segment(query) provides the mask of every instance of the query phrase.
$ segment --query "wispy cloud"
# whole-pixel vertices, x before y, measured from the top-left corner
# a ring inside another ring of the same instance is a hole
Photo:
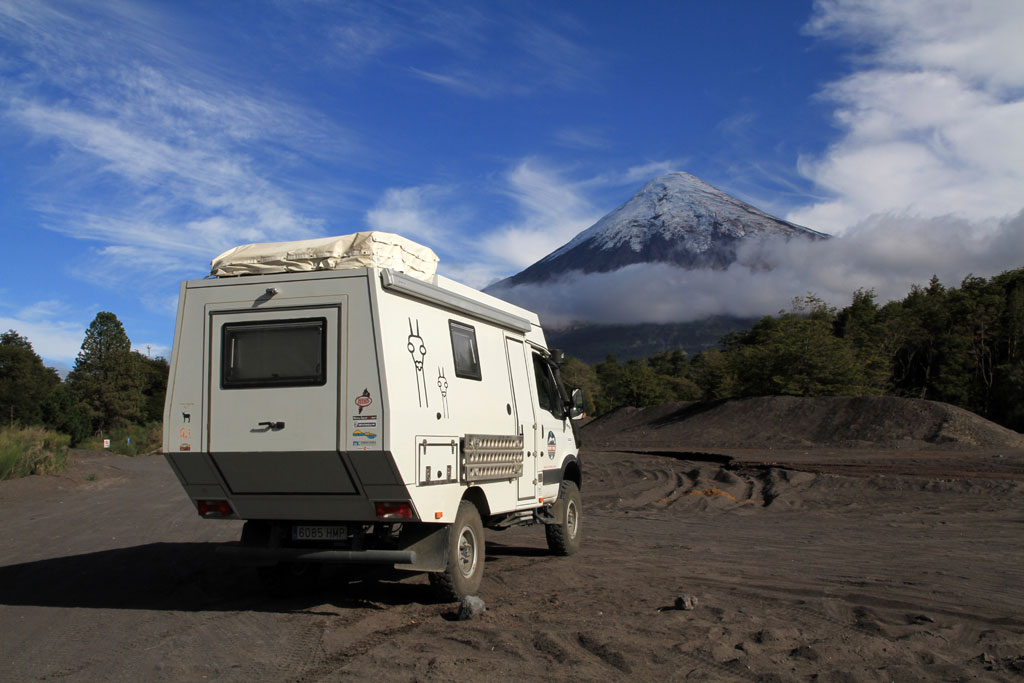
[[[506,175],[503,192],[519,206],[520,219],[497,227],[480,239],[481,250],[494,260],[519,268],[528,266],[559,247],[600,218],[603,212],[594,205],[581,184],[568,180],[557,170],[546,166],[536,159],[529,159],[520,163]]]
[[[423,2],[352,4],[341,10],[331,31],[337,49],[350,65],[358,66],[373,57],[403,68],[412,76],[464,96],[487,98],[527,95],[551,89],[574,91],[597,88],[596,72],[602,60],[585,44],[585,28],[567,16],[549,11],[539,12],[522,3],[507,5],[490,4],[485,13],[471,6],[452,6]],[[410,64],[412,48],[432,48],[417,52],[417,61]]]
[[[204,61],[167,36],[164,19],[134,4],[61,5],[13,0],[0,4],[0,36],[11,48],[13,65],[0,76],[2,124],[30,132],[35,154],[52,154],[46,189],[35,196],[34,208],[43,215],[45,226],[70,236],[96,242],[105,257],[121,260],[125,272],[209,256],[238,242],[296,238],[317,234],[321,223],[294,199],[297,189],[282,170],[301,175],[303,159],[326,160],[355,153],[349,134],[317,114],[286,103],[288,98],[252,92],[192,64]]]
[[[87,324],[75,320],[64,305],[56,301],[44,301],[23,308],[9,315],[0,315],[0,332],[12,329],[30,341],[36,353],[49,363],[55,363],[64,367],[70,367],[80,350]]]
[[[920,0],[894,3],[863,0],[820,0],[806,30],[824,38],[853,40],[859,51],[854,73],[825,87],[821,97],[836,104],[835,120],[843,134],[823,155],[800,159],[800,170],[832,197],[791,213],[790,220],[838,233],[875,212],[905,211],[922,216],[955,215],[974,220],[1011,215],[1024,205],[1024,99],[1021,95],[1024,82],[1024,4],[1014,2],[953,0],[941,4]]]
[[[658,176],[673,172],[684,170],[687,163],[687,159],[683,158],[671,159],[649,162],[628,168],[618,181],[619,184],[624,184],[645,183]]]
[[[374,208],[367,212],[367,224],[371,229],[397,233],[409,238],[429,244],[443,245],[454,238],[455,232],[453,223],[458,221],[457,210],[449,210],[442,216],[440,206],[441,202],[450,195],[450,189],[437,186],[428,185],[415,187],[388,189],[383,197]]]
[[[606,130],[595,127],[566,127],[555,132],[553,137],[556,144],[571,149],[586,150],[607,148],[610,144]]]

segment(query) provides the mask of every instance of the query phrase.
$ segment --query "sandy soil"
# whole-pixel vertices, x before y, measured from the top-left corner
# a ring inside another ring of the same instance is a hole
[[[252,573],[227,565],[212,551],[218,543],[237,539],[240,523],[199,520],[162,458],[77,453],[67,474],[0,483],[0,680],[439,680],[577,680],[852,681],[969,680],[1020,681],[1024,676],[1024,450],[721,449],[700,454],[684,446],[660,454],[590,450],[585,454],[584,550],[568,559],[548,556],[540,527],[488,533],[487,563],[481,595],[489,610],[476,620],[454,621],[455,605],[433,602],[424,577],[402,575],[345,580],[329,572],[306,592],[285,598],[264,595]],[[676,598],[695,596],[694,610],[675,609]]]

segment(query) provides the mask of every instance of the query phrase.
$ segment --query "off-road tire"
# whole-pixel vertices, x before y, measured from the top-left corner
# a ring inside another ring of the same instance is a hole
[[[484,532],[479,512],[473,503],[465,500],[460,503],[455,521],[450,530],[447,553],[447,565],[445,571],[429,573],[429,580],[436,594],[442,599],[448,601],[457,601],[467,596],[476,594],[481,583],[483,572],[485,552]]]
[[[571,555],[579,550],[581,543],[581,515],[582,509],[580,492],[575,482],[568,480],[563,480],[559,488],[558,501],[563,502],[561,518],[555,523],[546,525],[545,530],[549,550],[554,554],[566,556]]]

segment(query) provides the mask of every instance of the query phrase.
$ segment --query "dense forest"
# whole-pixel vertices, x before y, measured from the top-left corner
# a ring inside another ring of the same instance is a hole
[[[935,277],[925,286],[914,286],[904,299],[879,305],[871,290],[857,290],[850,305],[840,310],[811,295],[795,299],[791,309],[763,318],[747,330],[726,335],[718,348],[689,358],[681,350],[665,351],[647,358],[620,363],[613,357],[592,366],[570,357],[562,371],[568,385],[584,387],[595,415],[625,404],[639,407],[671,401],[708,400],[764,395],[802,396],[883,394],[943,401],[960,406],[1017,431],[1024,431],[1024,271],[1023,267],[988,279],[969,276],[957,287],[946,287]]]
[[[161,421],[169,366],[164,358],[150,358],[133,350],[121,323],[113,313],[102,312],[97,314],[87,330],[74,366],[63,382],[54,368],[47,368],[28,340],[12,329],[0,335],[0,423],[7,428],[36,426],[50,429],[67,436],[70,445],[77,445],[87,438],[141,433],[139,428],[156,425]]]

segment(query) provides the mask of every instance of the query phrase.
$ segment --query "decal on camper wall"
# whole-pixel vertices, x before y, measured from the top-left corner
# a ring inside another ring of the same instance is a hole
[[[424,360],[427,351],[423,339],[420,335],[418,318],[415,327],[415,332],[413,329],[413,320],[409,318],[409,328],[410,332],[408,337],[407,348],[413,360],[416,378],[419,403],[420,407],[429,406],[429,401],[427,396],[426,383],[424,369]]]
[[[440,391],[442,401],[443,415],[444,418],[449,418],[449,414],[447,396],[448,383],[444,373],[443,367],[439,367],[439,374],[438,376],[437,385]]]
[[[554,459],[556,455],[556,439],[555,435],[553,431],[549,431],[547,439],[547,448],[548,454],[550,459]]]
[[[367,388],[365,388],[361,395],[357,397],[354,401],[359,408],[358,412],[362,415],[363,409],[371,405],[373,401]]]

